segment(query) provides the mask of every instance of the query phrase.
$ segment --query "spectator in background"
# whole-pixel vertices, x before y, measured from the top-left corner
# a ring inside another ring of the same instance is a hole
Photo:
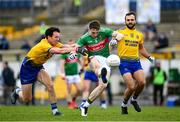
[[[0,34],[0,50],[5,50],[9,49],[9,44],[8,40],[3,36],[5,35]]]
[[[40,36],[35,40],[35,44],[39,43],[42,39],[45,39],[45,32],[48,27],[43,20],[40,24],[40,28],[39,32]]]
[[[2,73],[0,73],[0,104],[2,104],[3,100],[3,84]]]
[[[2,78],[3,78],[4,84],[4,93],[3,91],[4,95],[3,93],[4,103],[5,105],[10,104],[10,98],[9,100],[11,92],[14,88],[16,83],[14,76],[14,72],[13,71],[9,66],[7,61],[6,61],[4,62],[3,63]]]
[[[75,11],[79,16],[81,13],[80,9],[82,2],[81,0],[74,0]]]
[[[166,37],[165,33],[160,33],[158,36],[157,42],[156,40],[155,43],[155,50],[164,48],[169,46],[169,40],[167,36]]]
[[[40,35],[45,35],[45,32],[48,27],[46,25],[44,21],[43,20],[40,24]]]
[[[147,25],[146,23],[144,31],[145,35],[145,39],[148,40],[152,41],[155,40],[155,39],[157,35],[157,29],[154,23],[150,20],[148,20]]]
[[[31,48],[31,44],[30,46],[29,41],[25,40],[23,46],[22,44],[21,49],[23,49],[29,51]]]
[[[161,66],[160,62],[156,62],[155,65],[155,66],[152,71],[151,74],[151,78],[153,82],[153,99],[154,105],[163,105],[164,100],[163,95],[164,84],[167,79],[167,76],[165,72],[161,67]],[[160,102],[158,104],[158,98],[160,98]],[[159,91],[159,96],[158,94]]]

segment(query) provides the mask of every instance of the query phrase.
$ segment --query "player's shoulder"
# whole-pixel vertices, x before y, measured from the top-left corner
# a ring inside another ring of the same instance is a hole
[[[127,28],[124,26],[122,27],[121,27],[118,29],[116,30],[119,32],[123,31]]]
[[[89,38],[90,35],[89,32],[86,32],[86,33],[82,35],[79,39],[84,39]]]
[[[99,31],[100,32],[105,32],[110,30],[113,31],[111,28],[105,27],[101,27]]]
[[[143,35],[142,31],[141,31],[138,29],[136,29],[136,33],[141,34],[139,35]]]

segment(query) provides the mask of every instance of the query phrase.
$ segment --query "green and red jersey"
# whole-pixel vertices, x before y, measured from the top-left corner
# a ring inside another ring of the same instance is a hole
[[[62,54],[60,58],[65,60],[65,67],[64,65],[65,69],[64,68],[65,72],[65,75],[74,75],[78,74],[78,63],[80,58],[80,54],[78,54],[76,58],[73,60],[69,59],[69,54]]]
[[[93,38],[89,33],[89,32],[86,33],[77,40],[77,44],[81,46],[85,46],[89,52],[89,56],[100,55],[104,57],[108,57],[109,55],[109,38],[112,36],[113,30],[109,28],[101,28],[99,31],[99,32],[96,38]]]

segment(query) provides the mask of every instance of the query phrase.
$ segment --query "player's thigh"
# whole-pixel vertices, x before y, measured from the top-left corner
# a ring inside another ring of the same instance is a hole
[[[82,86],[80,80],[79,82],[75,82],[74,84],[77,89],[77,90],[82,91]]]
[[[83,80],[83,90],[85,91],[89,91],[90,90],[91,82],[90,80]]]
[[[75,75],[74,78],[74,84],[77,89],[77,90],[81,91],[82,89],[81,83],[81,79],[79,75]]]
[[[21,89],[22,87],[22,92],[23,98],[27,99],[28,97],[28,99],[31,98],[32,98],[32,84],[24,84],[26,85],[22,85]]]
[[[127,87],[132,88],[136,87],[135,86],[135,82],[133,78],[131,73],[126,73],[122,75],[124,76],[123,77],[125,84],[126,82]]]
[[[66,81],[67,91],[70,92],[71,92],[72,83],[67,83]]]
[[[44,70],[42,70],[44,69],[40,70],[37,77],[38,81],[45,85],[47,87],[49,87],[53,85],[52,79],[51,78],[48,73]]]
[[[90,65],[95,73],[98,74],[98,69],[99,69],[101,64],[100,63],[97,59],[98,58],[94,57],[91,59]]]
[[[145,83],[145,75],[143,70],[139,70],[135,72],[134,72],[133,76],[136,81],[143,84]]]

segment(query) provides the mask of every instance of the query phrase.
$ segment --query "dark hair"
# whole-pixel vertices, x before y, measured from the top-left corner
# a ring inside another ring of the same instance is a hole
[[[4,63],[7,67],[8,66],[8,62],[6,61],[4,61]]]
[[[60,30],[57,28],[55,27],[51,27],[49,28],[45,31],[45,35],[46,39],[48,36],[52,37],[54,31],[55,32],[59,32],[60,34]]]
[[[95,29],[99,30],[100,28],[100,22],[98,20],[94,20],[90,22],[89,25],[89,29]]]
[[[125,20],[126,18],[126,16],[133,15],[134,15],[136,21],[136,13],[133,11],[128,12],[125,16]]]

